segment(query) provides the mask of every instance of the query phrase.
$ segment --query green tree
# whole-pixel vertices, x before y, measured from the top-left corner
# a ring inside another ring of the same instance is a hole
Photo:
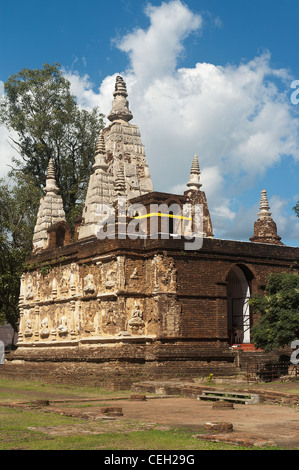
[[[250,304],[254,312],[261,314],[259,319],[252,329],[252,337],[254,345],[266,351],[278,349],[290,345],[293,340],[299,339],[299,275],[290,273],[282,273],[278,274],[270,274],[266,288],[266,295],[262,296],[253,296],[250,300]]]
[[[70,90],[70,82],[64,77],[59,64],[50,65],[46,63],[42,69],[24,69],[9,78],[4,85],[5,95],[1,105],[0,114],[1,122],[16,132],[18,139],[12,139],[13,145],[21,157],[15,160],[16,168],[32,176],[37,186],[43,188],[45,184],[46,172],[50,156],[53,158],[57,180],[64,203],[66,214],[69,221],[74,218],[80,213],[92,167],[96,144],[100,129],[103,127],[103,116],[96,107],[91,111],[81,110]]]
[[[299,216],[299,200],[296,205],[295,205],[293,209],[295,212],[298,218]]]

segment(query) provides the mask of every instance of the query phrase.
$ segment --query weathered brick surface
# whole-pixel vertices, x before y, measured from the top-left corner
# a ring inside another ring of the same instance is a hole
[[[163,377],[195,376],[205,373],[225,374],[234,367],[234,359],[229,350],[227,307],[227,275],[234,266],[239,266],[248,280],[252,293],[263,292],[270,272],[293,271],[294,262],[299,259],[299,249],[295,248],[211,239],[205,239],[201,251],[185,251],[184,240],[102,240],[92,239],[55,249],[49,249],[29,259],[26,280],[31,276],[34,289],[40,286],[28,300],[23,290],[23,334],[25,330],[24,318],[31,318],[31,331],[28,337],[24,334],[23,340],[15,354],[16,358],[37,363],[41,362],[40,371],[51,363],[58,364],[87,363],[99,368],[106,367],[105,374],[109,368],[115,373],[115,363],[119,363],[122,371],[127,367],[138,376],[152,374]],[[67,323],[67,332],[59,331],[59,320],[64,312]],[[48,334],[42,328],[42,320],[48,319]],[[133,313],[138,310],[142,312],[136,324]],[[47,267],[46,273],[41,270],[43,266]],[[84,367],[79,369],[84,376]],[[126,381],[124,373],[121,380]]]

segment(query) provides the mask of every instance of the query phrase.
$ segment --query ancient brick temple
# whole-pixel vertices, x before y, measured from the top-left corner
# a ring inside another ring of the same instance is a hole
[[[147,371],[151,375],[178,376],[186,374],[199,374],[203,371],[226,373],[232,365],[231,345],[251,343],[250,331],[255,319],[248,304],[249,295],[264,291],[269,273],[293,270],[294,261],[299,260],[299,248],[286,247],[281,241],[269,209],[266,191],[262,191],[260,209],[252,238],[247,242],[214,239],[207,199],[200,182],[200,170],[197,156],[192,160],[189,181],[186,173],[186,191],[182,195],[154,192],[139,128],[131,123],[133,116],[129,108],[126,86],[122,78],[117,77],[109,125],[100,133],[82,218],[77,221],[75,236],[71,237],[66,221],[61,197],[56,183],[53,162],[49,162],[45,195],[41,201],[33,241],[33,252],[27,262],[21,282],[19,331],[17,356],[28,361],[61,362],[104,365]],[[201,207],[201,233],[194,231],[195,207]],[[107,206],[115,209],[112,218],[107,213]],[[185,227],[179,236],[176,226]],[[183,212],[186,207],[190,209],[189,213]]]

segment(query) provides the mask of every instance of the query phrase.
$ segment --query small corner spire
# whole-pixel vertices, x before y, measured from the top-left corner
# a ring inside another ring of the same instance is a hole
[[[101,128],[100,133],[98,139],[96,151],[96,155],[99,154],[105,154],[105,143],[103,130]]]
[[[98,140],[95,155],[95,162],[93,166],[94,171],[95,170],[101,170],[105,172],[108,168],[109,165],[107,164],[106,159],[106,152],[104,134],[102,129],[101,129]]]
[[[277,233],[277,228],[276,224],[271,215],[269,203],[268,202],[267,193],[265,189],[261,190],[260,209],[258,213],[258,218],[254,224],[254,235],[250,239],[251,242],[258,243],[262,243],[280,245],[284,245],[281,241],[281,237]]]
[[[49,160],[46,179],[46,186],[44,189],[44,190],[46,193],[53,192],[56,194],[59,192],[59,188],[57,187],[56,180],[54,164],[52,157]]]

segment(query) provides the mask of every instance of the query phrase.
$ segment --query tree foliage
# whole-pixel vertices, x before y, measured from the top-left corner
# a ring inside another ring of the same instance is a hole
[[[103,116],[96,107],[91,111],[82,110],[78,106],[75,99],[70,92],[70,83],[63,75],[58,64],[53,65],[45,64],[42,69],[29,70],[25,69],[10,77],[4,85],[5,97],[1,105],[0,115],[2,123],[17,133],[18,139],[12,139],[14,146],[21,158],[15,162],[19,169],[33,177],[38,187],[43,188],[45,184],[46,172],[50,157],[53,158],[57,180],[64,203],[66,214],[69,221],[76,216],[81,208],[92,167],[98,134],[103,125]]]
[[[299,200],[296,205],[295,205],[293,209],[295,212],[298,218],[299,216]]]
[[[292,341],[299,339],[299,275],[290,273],[282,273],[278,274],[270,274],[266,288],[266,295],[262,296],[253,296],[250,300],[250,304],[254,312],[260,313],[260,317],[258,321],[252,328],[252,338],[255,346],[267,351],[278,349],[291,344]]]

